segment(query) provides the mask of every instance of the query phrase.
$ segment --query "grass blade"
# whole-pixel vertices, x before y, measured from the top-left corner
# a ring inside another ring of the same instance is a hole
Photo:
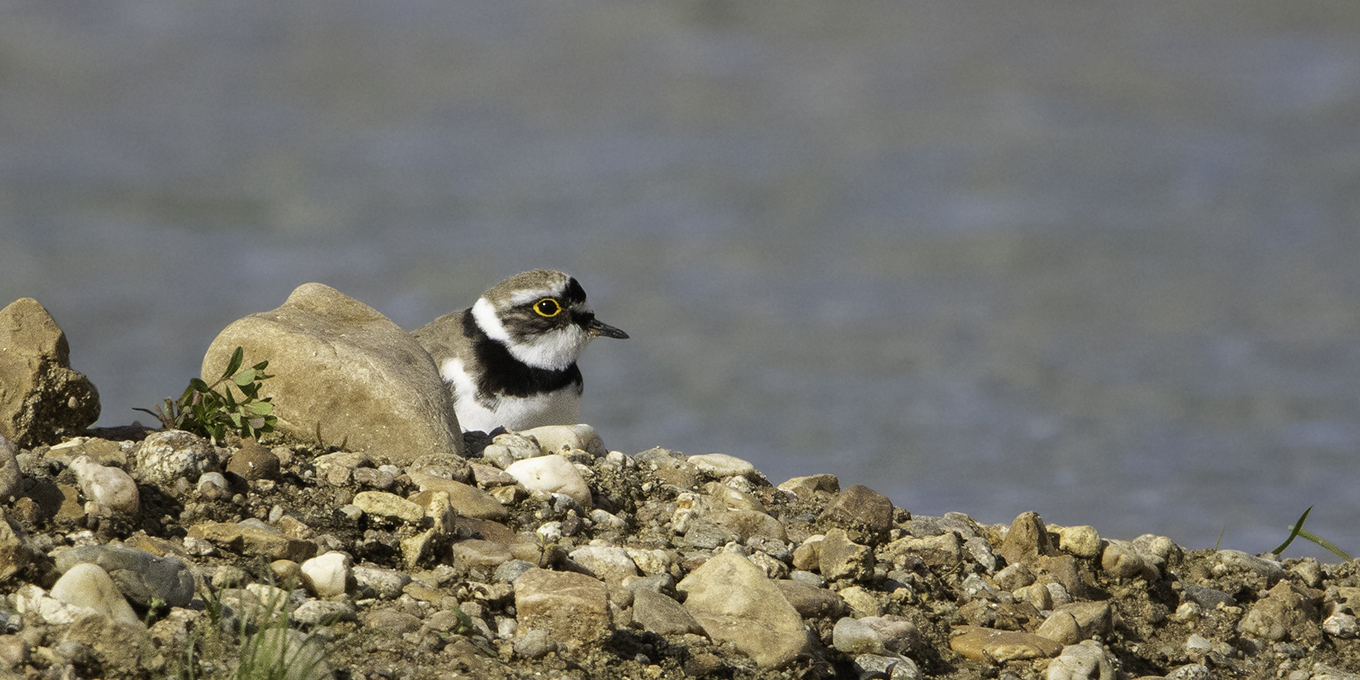
[[[1286,540],[1278,547],[1271,552],[1275,555],[1281,555],[1283,552],[1299,534],[1307,517],[1313,508],[1313,506],[1309,506],[1295,523],[1291,527],[1291,532]]]

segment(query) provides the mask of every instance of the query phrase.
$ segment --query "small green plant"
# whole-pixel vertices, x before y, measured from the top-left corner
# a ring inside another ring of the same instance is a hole
[[[244,359],[243,347],[237,347],[232,355],[227,368],[219,379],[210,384],[198,378],[191,379],[188,387],[177,401],[168,398],[154,410],[138,408],[134,409],[156,416],[164,428],[183,430],[211,438],[221,444],[229,430],[244,438],[258,438],[260,434],[273,431],[276,419],[270,397],[260,398],[258,394],[263,380],[273,377],[264,373],[269,361],[262,361],[249,368],[241,369]],[[231,388],[234,383],[242,395],[238,401]]]
[[[1297,537],[1301,537],[1314,543],[1328,550],[1348,562],[1352,560],[1351,556],[1333,544],[1303,529],[1303,524],[1313,508],[1311,505],[1290,528],[1290,533],[1287,540],[1271,552],[1275,555],[1280,555],[1293,541]]]
[[[211,587],[204,595],[206,620],[196,627],[185,647],[174,677],[179,680],[320,680],[331,675],[326,659],[329,649],[324,637],[316,631],[306,634],[290,629],[291,606],[286,592],[275,587],[270,577],[268,595],[258,601],[250,597],[237,597],[229,604],[223,601]],[[235,632],[234,653],[232,642],[223,632]],[[333,624],[334,618],[320,622],[321,627]],[[196,646],[203,646],[208,653],[196,652]]]

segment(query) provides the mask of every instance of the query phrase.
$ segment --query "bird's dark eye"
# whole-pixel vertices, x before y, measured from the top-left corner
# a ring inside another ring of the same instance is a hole
[[[548,318],[557,316],[562,310],[560,304],[555,300],[551,298],[544,298],[537,302],[533,308],[535,312],[541,316]]]

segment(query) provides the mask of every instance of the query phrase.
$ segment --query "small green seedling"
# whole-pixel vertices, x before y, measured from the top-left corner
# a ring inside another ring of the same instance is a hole
[[[1303,525],[1314,506],[1310,506],[1290,528],[1290,534],[1283,544],[1272,551],[1273,555],[1280,555],[1293,541],[1297,537],[1301,537],[1314,543],[1328,550],[1348,562],[1352,560],[1351,556],[1333,544],[1303,529]]]
[[[269,361],[263,361],[243,370],[244,353],[242,347],[237,347],[232,355],[227,368],[219,379],[210,385],[199,378],[193,378],[179,400],[166,399],[155,411],[139,408],[134,409],[156,416],[164,428],[188,431],[223,444],[226,432],[231,431],[244,438],[258,439],[260,434],[272,432],[277,419],[273,414],[274,408],[270,397],[260,398],[258,394],[262,381],[273,376],[264,373]],[[238,401],[231,389],[233,383],[242,395]]]

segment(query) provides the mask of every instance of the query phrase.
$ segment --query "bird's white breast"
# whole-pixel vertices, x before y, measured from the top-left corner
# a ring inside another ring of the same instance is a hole
[[[499,426],[512,430],[522,430],[545,425],[579,423],[580,393],[573,385],[550,393],[528,397],[501,396],[493,408],[488,409],[476,400],[476,384],[461,359],[453,358],[446,361],[440,366],[441,376],[452,386],[455,399],[455,412],[462,430],[489,432]]]

